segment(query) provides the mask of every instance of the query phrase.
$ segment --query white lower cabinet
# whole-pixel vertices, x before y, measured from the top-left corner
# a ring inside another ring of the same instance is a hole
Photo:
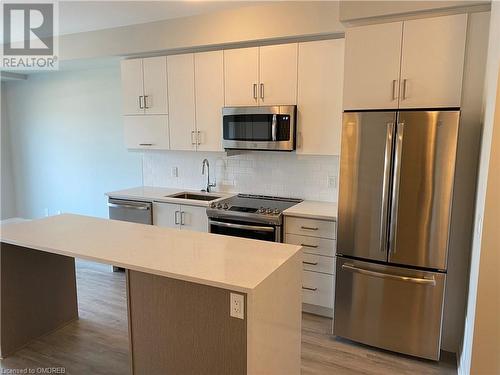
[[[123,116],[124,126],[124,139],[126,147],[130,149],[169,149],[169,124],[167,115],[142,115],[140,116]]]
[[[300,218],[296,217],[285,217],[285,243],[303,246],[303,282],[302,286],[303,304],[303,311],[325,316],[333,317],[335,273],[336,224],[335,221],[311,219]]]
[[[208,231],[208,219],[206,213],[206,208],[197,206],[181,205],[173,203],[167,203],[155,202],[153,206],[153,224],[159,226],[193,231],[206,232]]]

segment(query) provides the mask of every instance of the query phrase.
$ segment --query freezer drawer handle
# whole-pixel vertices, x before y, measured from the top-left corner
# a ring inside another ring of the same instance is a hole
[[[345,264],[341,266],[343,270],[347,270],[353,272],[375,277],[383,278],[402,281],[420,284],[436,286],[436,282],[434,278],[429,279],[427,278],[419,278],[402,276],[383,273],[364,269],[356,267],[350,264]]]
[[[315,231],[319,229],[318,227],[313,227],[301,226],[301,229],[307,230],[311,230]]]
[[[312,265],[314,266],[318,265],[318,262],[312,262],[304,261],[301,263],[308,265]]]
[[[311,248],[318,248],[318,245],[312,245],[301,243],[301,246]]]
[[[151,208],[148,206],[130,205],[124,204],[108,203],[108,207],[113,208],[124,208],[129,209],[144,210],[148,210]]]
[[[302,289],[311,291],[315,291],[318,289],[316,288],[311,288],[303,286],[302,285]]]

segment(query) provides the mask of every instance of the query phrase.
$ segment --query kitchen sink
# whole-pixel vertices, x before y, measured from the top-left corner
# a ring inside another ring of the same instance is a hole
[[[221,198],[220,196],[209,195],[205,194],[200,194],[185,192],[180,192],[182,193],[178,193],[171,195],[167,196],[167,197],[184,199],[193,200],[206,201],[210,201],[215,200]]]

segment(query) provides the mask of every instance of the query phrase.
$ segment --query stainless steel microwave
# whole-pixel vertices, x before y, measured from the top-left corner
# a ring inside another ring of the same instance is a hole
[[[296,106],[264,106],[262,107],[225,107],[222,111],[222,144],[225,150],[260,150],[283,151],[291,151],[295,150],[296,138]]]

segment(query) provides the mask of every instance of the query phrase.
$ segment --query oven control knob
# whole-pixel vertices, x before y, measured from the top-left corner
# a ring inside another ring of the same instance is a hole
[[[222,204],[220,203],[218,203],[216,207],[218,208],[216,209],[221,209],[222,208]]]
[[[272,214],[273,210],[271,208],[267,208],[266,213],[268,214]]]
[[[212,202],[211,204],[210,202],[210,208],[215,208],[216,206],[216,204]]]
[[[280,213],[279,209],[276,208],[274,211],[274,214],[279,214]]]
[[[228,203],[224,203],[223,205],[223,209],[225,210],[229,209],[229,207]]]
[[[263,207],[260,207],[259,209],[259,213],[265,213],[266,211],[267,210]]]

